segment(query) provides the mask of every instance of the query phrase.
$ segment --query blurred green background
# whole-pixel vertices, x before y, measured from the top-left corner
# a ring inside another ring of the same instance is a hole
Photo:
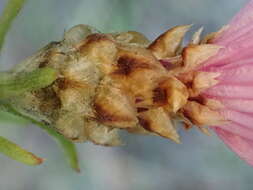
[[[126,145],[122,147],[112,148],[98,146],[88,143],[78,144],[79,155],[82,172],[78,174],[72,171],[65,162],[62,152],[51,138],[39,129],[13,117],[10,119],[8,115],[0,113],[0,133],[38,155],[48,159],[44,164],[36,167],[29,167],[8,159],[0,154],[0,190],[118,190],[177,190],[224,190],[253,190],[253,169],[238,158],[229,150],[225,146],[215,135],[208,137],[195,130],[188,132],[181,130],[182,144],[178,145],[168,140],[157,137],[149,137],[124,134]],[[146,34],[151,40],[172,26],[180,24],[195,24],[193,30],[201,26],[205,26],[205,33],[215,31],[230,20],[233,16],[248,0],[71,0],[28,0],[24,8],[14,22],[8,35],[0,57],[0,70],[5,70],[18,63],[51,41],[60,40],[64,31],[74,25],[82,23],[92,25],[104,32],[135,30]],[[7,1],[0,0],[0,13]]]

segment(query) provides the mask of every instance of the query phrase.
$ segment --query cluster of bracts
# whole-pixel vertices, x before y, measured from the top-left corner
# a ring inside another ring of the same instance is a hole
[[[197,31],[190,42],[183,47],[182,43],[183,39],[190,26],[178,26],[169,30],[150,43],[144,35],[133,31],[118,33],[103,34],[86,25],[78,25],[66,32],[62,41],[52,43],[17,67],[15,72],[28,72],[37,68],[50,67],[57,69],[58,79],[51,86],[36,91],[27,93],[17,99],[15,104],[19,110],[49,124],[66,137],[76,142],[82,142],[88,140],[101,145],[113,146],[120,145],[119,130],[124,129],[131,133],[158,135],[180,143],[180,138],[177,131],[179,126],[176,122],[181,121],[187,130],[194,125],[203,132],[209,134],[206,126],[220,124],[226,122],[215,109],[223,105],[218,102],[201,96],[202,92],[218,83],[217,78],[220,73],[205,72],[198,69],[199,65],[217,53],[221,47],[210,43],[213,37],[220,34],[217,32],[200,39],[202,29]]]

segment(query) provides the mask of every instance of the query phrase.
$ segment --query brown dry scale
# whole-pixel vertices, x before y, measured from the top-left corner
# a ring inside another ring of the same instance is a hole
[[[106,34],[100,33],[91,27],[84,25],[78,25],[66,32],[62,41],[51,43],[18,66],[13,70],[16,74],[33,71],[38,68],[49,67],[57,70],[58,76],[52,85],[42,89],[27,93],[12,100],[18,110],[50,125],[67,138],[75,142],[91,141],[96,144],[111,146],[116,146],[121,144],[118,132],[122,128],[131,133],[157,135],[167,138],[179,143],[180,138],[177,132],[178,128],[177,121],[183,122],[186,129],[190,128],[194,125],[205,133],[209,133],[205,126],[223,123],[224,119],[214,110],[218,106],[223,106],[218,103],[199,96],[202,91],[216,84],[217,73],[207,73],[195,70],[199,64],[216,54],[220,47],[209,43],[216,33],[200,39],[201,29],[194,34],[191,42],[185,48],[181,47],[183,37],[190,27],[189,25],[174,27],[163,34],[151,43],[140,33],[131,31],[127,32]]]

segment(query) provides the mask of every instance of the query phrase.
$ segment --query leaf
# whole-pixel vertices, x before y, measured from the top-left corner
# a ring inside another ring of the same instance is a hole
[[[58,133],[53,129],[46,125],[40,122],[34,121],[33,121],[30,119],[32,122],[33,123],[37,125],[44,130],[51,136],[52,136],[57,143],[61,146],[63,150],[71,168],[78,172],[80,172],[80,169],[78,161],[78,157],[75,145],[70,141],[65,138],[65,137]]]
[[[2,47],[4,42],[5,37],[15,17],[16,17],[23,6],[25,2],[25,0],[9,0],[0,18],[0,51]]]
[[[75,145],[70,141],[65,138],[65,137],[58,133],[53,129],[46,125],[40,122],[36,121],[32,119],[28,119],[33,123],[37,125],[45,131],[51,136],[52,136],[57,143],[61,146],[63,150],[71,168],[78,172],[80,172],[80,169],[78,161],[78,157]]]
[[[25,92],[43,88],[49,85],[54,81],[55,81],[57,77],[57,73],[54,69],[50,68],[42,68],[31,72],[23,74],[21,74],[15,77],[8,76],[8,74],[4,73],[3,75],[1,72],[2,77],[0,77],[0,99],[4,99],[19,95]]]
[[[73,169],[78,172],[80,172],[80,169],[78,161],[78,157],[75,145],[70,141],[65,138],[65,137],[58,133],[53,129],[49,126],[41,122],[37,121],[34,119],[22,114],[17,111],[10,105],[6,103],[4,103],[0,101],[0,110],[2,110],[13,114],[14,115],[21,117],[29,121],[38,126],[45,131],[51,136],[53,137],[58,144],[62,147],[66,157],[72,169]]]
[[[29,165],[38,165],[42,163],[43,161],[43,159],[36,156],[30,152],[27,151],[20,147],[14,143],[8,140],[3,137],[0,136],[0,152],[13,159],[22,163]]]
[[[70,166],[71,166],[71,168],[78,172],[80,172],[80,169],[78,159],[77,151],[75,145],[73,143],[66,139],[62,136],[60,137],[56,137],[55,140],[59,142],[57,143],[62,147],[67,158]]]
[[[27,120],[20,117],[14,115],[10,113],[2,111],[0,111],[0,123],[4,123],[7,124],[5,123],[11,124],[15,123],[23,126],[24,125],[28,124],[29,122]]]
[[[78,161],[78,157],[75,145],[70,141],[65,138],[65,137],[58,133],[53,129],[49,127],[49,126],[35,120],[26,116],[23,117],[25,117],[45,131],[51,136],[52,136],[57,143],[62,147],[66,157],[72,169],[73,169],[78,172],[80,172],[80,169]]]

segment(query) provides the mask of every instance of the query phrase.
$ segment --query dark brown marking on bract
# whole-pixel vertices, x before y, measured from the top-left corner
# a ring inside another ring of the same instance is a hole
[[[149,121],[144,119],[140,117],[138,117],[139,123],[143,128],[149,131],[153,131],[151,129],[150,122]]]
[[[56,81],[58,85],[59,89],[64,90],[68,88],[68,83],[66,79],[64,78],[58,78],[60,79],[56,79],[58,80]]]
[[[109,40],[107,36],[103,34],[95,33],[93,34],[92,34],[88,36],[87,37],[86,45],[89,44],[96,42],[98,42],[104,40]]]
[[[107,35],[96,33],[90,35],[78,45],[77,48],[80,52],[84,52],[87,51],[87,48],[92,47],[94,44],[99,43],[103,41],[108,41],[112,42],[113,41],[106,36]]]
[[[153,102],[156,103],[163,105],[167,103],[167,93],[166,89],[164,89],[159,87],[153,90]]]
[[[144,99],[140,97],[138,97],[135,99],[135,103],[139,103],[144,101]]]
[[[205,105],[205,99],[203,97],[199,96],[195,97],[189,97],[188,101],[194,101],[202,105]]]
[[[185,83],[184,83],[187,88],[190,89],[193,87],[193,81],[189,81]]]
[[[117,74],[125,75],[127,76],[134,72],[138,69],[150,69],[150,65],[149,64],[144,62],[145,61],[134,57],[130,57],[130,56],[125,55],[120,57],[119,58],[117,62],[118,69],[114,72]]]
[[[51,114],[51,112],[53,112],[57,110],[61,107],[61,102],[56,93],[53,89],[52,87],[47,87],[34,92],[34,96],[35,94],[36,98],[38,98],[40,103],[39,106],[40,111],[44,113],[45,114]]]
[[[182,112],[184,116],[184,117],[191,121],[193,124],[198,125],[198,123],[194,118],[193,116],[192,118],[192,115],[189,110],[183,109],[182,108]]]
[[[138,107],[137,110],[138,113],[144,112],[150,110],[148,108],[142,107]]]
[[[68,78],[60,78],[56,80],[56,81],[58,85],[58,87],[60,90],[64,90],[68,88],[82,88],[87,86],[83,83],[77,81],[66,79]]]
[[[96,113],[96,119],[101,122],[108,121],[113,121],[115,120],[114,116],[113,116],[109,113],[101,106],[99,104],[95,104],[94,106]]]
[[[73,141],[76,141],[80,138],[78,137],[74,137],[70,139]]]
[[[94,108],[96,112],[96,120],[102,123],[111,122],[130,122],[132,121],[129,117],[119,116],[113,114],[109,112],[100,105],[95,103],[94,106]],[[108,108],[109,110],[109,107]]]
[[[48,65],[48,61],[46,60],[41,62],[40,61],[39,68],[43,68],[47,66]]]

